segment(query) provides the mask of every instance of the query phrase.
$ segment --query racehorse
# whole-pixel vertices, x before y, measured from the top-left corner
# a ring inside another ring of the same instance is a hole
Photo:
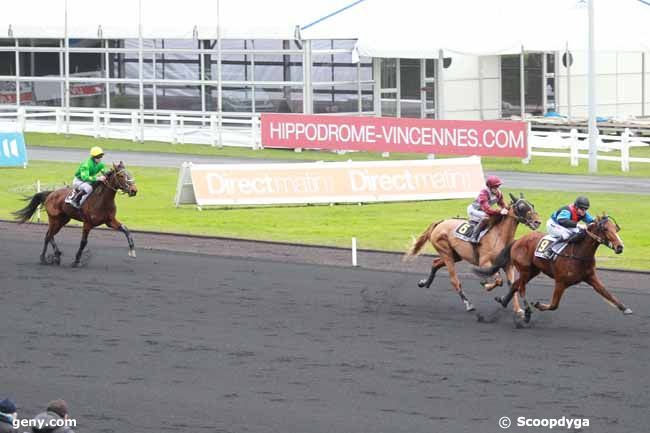
[[[128,228],[115,218],[116,213],[115,196],[118,190],[126,193],[131,197],[137,194],[137,186],[121,161],[117,166],[114,162],[112,169],[105,173],[106,180],[102,182],[96,182],[93,187],[93,191],[79,210],[70,204],[65,202],[67,197],[75,191],[71,188],[62,188],[55,191],[45,191],[37,193],[32,196],[28,205],[14,213],[17,221],[23,223],[30,219],[39,205],[43,204],[47,212],[49,224],[40,258],[42,264],[47,264],[45,256],[50,243],[54,250],[53,262],[59,266],[61,253],[53,237],[72,219],[83,222],[82,238],[72,267],[78,266],[91,229],[100,225],[105,224],[113,229],[122,231],[126,236],[129,247],[129,256],[136,257],[134,243]]]
[[[593,222],[587,226],[584,238],[578,242],[569,244],[553,261],[549,259],[537,257],[535,252],[544,234],[540,233],[529,233],[503,249],[491,267],[479,268],[473,268],[476,273],[483,276],[492,274],[499,269],[509,267],[514,264],[519,273],[519,277],[512,285],[510,291],[505,297],[495,299],[506,308],[516,291],[524,305],[525,321],[529,322],[532,313],[526,297],[526,284],[541,272],[555,280],[554,290],[550,304],[539,302],[535,302],[534,306],[541,311],[556,310],[560,303],[561,298],[566,288],[583,281],[587,283],[610,304],[617,307],[624,314],[632,314],[632,310],[623,304],[606,289],[603,283],[596,274],[595,261],[595,253],[598,247],[603,244],[614,250],[616,254],[622,254],[624,247],[623,242],[618,234],[620,227],[613,218],[604,213]]]
[[[531,203],[525,200],[522,193],[518,199],[510,193],[511,202],[508,207],[508,215],[490,215],[490,229],[482,238],[475,253],[473,245],[456,237],[454,233],[465,220],[456,218],[434,222],[415,240],[405,255],[405,259],[417,255],[429,240],[440,256],[433,260],[431,270],[427,279],[419,281],[418,286],[429,288],[433,281],[436,273],[443,265],[447,267],[451,283],[469,312],[475,309],[464,293],[455,269],[455,262],[466,261],[474,265],[487,266],[492,263],[504,246],[512,242],[518,225],[522,223],[535,230],[540,226],[541,222],[537,213]],[[497,270],[495,283],[485,285],[486,290],[491,291],[494,287],[502,285],[503,281]],[[506,268],[506,276],[510,284],[514,279],[514,271]]]

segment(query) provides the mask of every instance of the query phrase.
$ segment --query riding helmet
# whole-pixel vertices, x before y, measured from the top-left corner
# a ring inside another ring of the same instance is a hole
[[[93,146],[90,151],[90,155],[94,158],[99,156],[103,156],[104,152],[103,152],[102,148],[101,148],[97,146]]]
[[[590,205],[589,199],[587,197],[583,196],[578,196],[575,201],[574,203],[575,207],[583,209],[589,209]]]
[[[493,175],[487,177],[486,184],[489,188],[498,187],[502,185],[503,183],[501,179],[497,176]]]

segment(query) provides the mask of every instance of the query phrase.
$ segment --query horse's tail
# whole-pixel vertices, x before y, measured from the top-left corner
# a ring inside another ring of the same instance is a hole
[[[509,263],[511,259],[511,249],[514,241],[504,247],[503,249],[494,260],[493,266],[489,267],[484,267],[482,268],[475,266],[472,267],[472,271],[477,275],[482,276],[489,276],[495,274],[499,270],[506,267]]]
[[[414,240],[412,245],[409,249],[404,255],[403,260],[406,260],[418,254],[423,247],[430,238],[432,232],[438,224],[442,223],[442,219],[441,221],[434,222],[415,240]]]
[[[52,191],[42,191],[44,192],[39,192],[33,195],[31,198],[27,197],[25,201],[29,200],[29,204],[23,208],[12,213],[17,221],[22,224],[31,218],[37,209],[40,204],[42,204]]]

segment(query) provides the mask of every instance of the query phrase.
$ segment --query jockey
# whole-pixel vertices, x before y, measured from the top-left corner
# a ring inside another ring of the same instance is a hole
[[[547,221],[547,230],[549,234],[561,241],[576,242],[584,238],[584,230],[587,224],[593,222],[594,219],[587,210],[590,206],[589,199],[584,196],[578,196],[572,204],[562,207],[552,214],[551,218]]]
[[[78,191],[72,200],[71,204],[78,209],[80,208],[93,190],[92,183],[96,181],[104,181],[105,177],[102,173],[106,170],[106,166],[101,161],[104,155],[103,150],[97,146],[93,146],[90,151],[90,157],[80,165],[75,174],[73,182],[73,187]]]
[[[508,212],[503,197],[503,195],[499,188],[503,183],[499,177],[491,175],[486,179],[486,187],[480,191],[475,201],[470,204],[467,209],[468,216],[470,221],[479,223],[474,230],[470,242],[475,244],[478,243],[478,237],[480,233],[487,225],[489,220],[486,216],[500,214],[505,216]],[[491,207],[495,204],[499,206],[499,210]]]

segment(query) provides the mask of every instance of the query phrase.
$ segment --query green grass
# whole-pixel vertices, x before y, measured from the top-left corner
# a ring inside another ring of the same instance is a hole
[[[283,241],[349,247],[352,236],[358,238],[359,248],[404,251],[410,244],[412,237],[420,234],[432,221],[464,214],[468,199],[358,205],[227,208],[215,208],[199,211],[193,206],[175,208],[173,204],[178,171],[174,169],[130,168],[137,181],[139,192],[137,197],[118,196],[118,218],[133,229],[222,236],[250,239]],[[623,255],[615,255],[609,249],[601,247],[598,252],[600,266],[645,270],[650,269],[650,236],[644,222],[647,215],[647,196],[620,194],[594,194],[590,196],[594,212],[606,210],[615,217],[623,229],[620,233],[627,247]],[[11,219],[10,212],[24,206],[21,197],[33,193],[37,178],[46,188],[70,182],[77,164],[41,162],[30,162],[28,169],[0,169],[0,218]],[[576,193],[539,191],[523,191],[534,204],[544,221],[558,207],[574,199]],[[520,227],[518,237],[529,231],[526,227]]]
[[[30,132],[25,134],[26,144],[53,147],[88,149],[95,145],[101,146],[108,154],[112,150],[191,154],[210,156],[269,159],[301,160],[310,161],[322,160],[327,161],[364,160],[383,160],[381,153],[363,152],[353,152],[340,155],[333,152],[321,151],[309,151],[297,152],[285,149],[275,149],[253,150],[245,148],[227,146],[222,148],[195,144],[173,144],[164,142],[148,141],[141,143],[135,143],[129,140],[107,139],[95,139],[87,136],[71,135],[67,138],[63,135]],[[580,158],[578,167],[571,167],[569,158],[543,157],[534,157],[530,164],[524,164],[518,158],[482,158],[483,167],[486,172],[498,170],[543,173],[588,174],[588,161]],[[638,177],[650,177],[650,163],[630,163],[630,172],[624,173],[620,171],[620,163],[607,161],[598,161],[598,175],[608,175]],[[390,159],[398,160],[411,159],[424,159],[427,155],[419,154],[390,153]],[[650,157],[650,147],[631,148],[631,157]],[[616,156],[617,152],[610,152],[606,155]]]

